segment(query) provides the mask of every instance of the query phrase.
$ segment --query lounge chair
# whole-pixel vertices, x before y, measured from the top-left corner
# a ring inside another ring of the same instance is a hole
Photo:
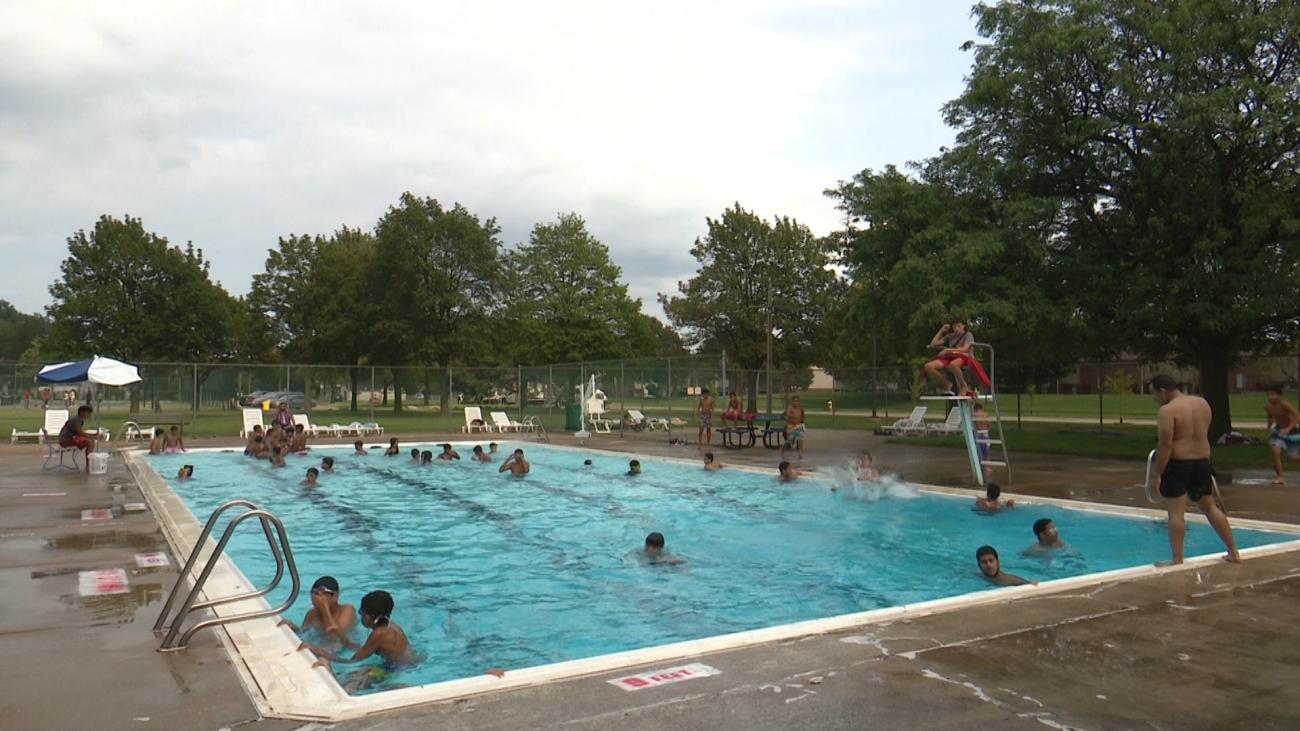
[[[611,422],[606,416],[605,405],[605,400],[601,398],[593,398],[587,400],[586,411],[586,415],[587,421],[591,424],[593,432],[602,433],[611,433]]]
[[[336,425],[327,427],[319,425],[315,425],[310,422],[308,414],[294,414],[293,418],[294,424],[301,424],[308,435],[315,437],[323,435],[337,436]]]
[[[926,426],[925,434],[939,436],[957,434],[961,433],[962,429],[962,418],[960,406],[954,405],[949,411],[946,419],[944,422]]]
[[[633,409],[628,409],[625,419],[626,426],[635,431],[641,431],[651,429],[652,425],[641,411]]]
[[[492,427],[483,419],[482,412],[480,407],[464,407],[465,423],[461,430],[465,433],[474,433],[476,430],[488,433],[492,433]]]
[[[384,434],[384,428],[378,422],[367,422],[360,425],[365,434],[378,436]]]
[[[504,433],[507,431],[519,432],[525,430],[526,424],[522,422],[512,421],[506,412],[498,411],[492,411],[490,415],[493,425],[499,433]]]
[[[246,440],[253,431],[255,426],[261,426],[265,432],[266,425],[262,422],[262,410],[255,408],[246,408],[242,410],[243,425],[239,433],[239,437]]]
[[[887,430],[896,435],[913,434],[924,434],[926,427],[924,416],[927,410],[927,406],[916,406],[908,417],[896,421]]]

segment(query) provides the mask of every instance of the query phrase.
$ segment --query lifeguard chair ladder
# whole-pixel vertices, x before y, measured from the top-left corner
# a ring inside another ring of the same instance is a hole
[[[1002,458],[998,460],[980,460],[972,407],[976,400],[965,396],[931,396],[921,397],[922,400],[948,401],[948,406],[961,409],[961,429],[965,439],[972,473],[977,484],[981,487],[985,485],[983,466],[1000,467],[1006,471],[1005,483],[1010,484],[1013,479],[996,390],[996,369],[995,352],[992,344],[982,343],[974,343],[976,349],[985,348],[989,351],[988,364],[988,371],[990,383],[989,393],[979,395],[978,401],[992,401],[992,415],[996,430],[996,435],[990,434],[989,444],[1000,448]]]

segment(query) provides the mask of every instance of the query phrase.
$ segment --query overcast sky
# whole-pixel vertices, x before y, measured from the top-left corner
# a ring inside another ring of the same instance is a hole
[[[654,297],[696,271],[688,249],[713,217],[736,201],[767,218],[790,214],[822,234],[838,228],[838,214],[821,192],[860,170],[931,156],[954,137],[941,121],[940,106],[959,93],[971,60],[958,46],[975,36],[968,0],[824,2],[282,2],[37,3],[0,0],[0,251],[6,271],[0,297],[31,313],[47,306],[70,233],[91,228],[99,214],[132,215],[176,245],[191,240],[204,249],[215,277],[234,294],[244,294],[280,235],[331,232],[343,224],[368,229],[407,190],[499,220],[507,247],[525,240],[533,224],[575,210],[606,245],[648,313],[662,315]]]

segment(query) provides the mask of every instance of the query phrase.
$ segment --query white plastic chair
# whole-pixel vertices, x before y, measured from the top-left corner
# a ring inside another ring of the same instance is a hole
[[[239,433],[239,437],[246,440],[250,434],[254,431],[254,426],[260,426],[265,430],[266,426],[262,420],[262,413],[260,409],[254,408],[246,408],[242,410],[243,425]]]
[[[927,410],[927,406],[916,406],[908,417],[898,420],[888,428],[892,433],[901,435],[906,434],[925,434],[926,424],[924,420],[924,416]]]
[[[492,427],[483,419],[481,407],[474,406],[472,407],[464,407],[465,423],[461,430],[465,433],[474,433],[476,430],[488,433],[492,433]]]
[[[946,419],[944,422],[926,426],[926,433],[930,435],[941,436],[961,433],[962,428],[961,411],[960,406],[953,406],[949,411]]]
[[[490,415],[493,425],[499,433],[504,433],[508,430],[514,432],[518,432],[522,430],[525,425],[520,422],[512,421],[508,415],[504,412],[498,411],[492,411]]]

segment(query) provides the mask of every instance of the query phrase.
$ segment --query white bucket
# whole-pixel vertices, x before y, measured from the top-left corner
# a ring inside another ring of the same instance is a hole
[[[89,472],[92,474],[106,474],[108,470],[109,454],[106,452],[93,452],[89,454]]]

